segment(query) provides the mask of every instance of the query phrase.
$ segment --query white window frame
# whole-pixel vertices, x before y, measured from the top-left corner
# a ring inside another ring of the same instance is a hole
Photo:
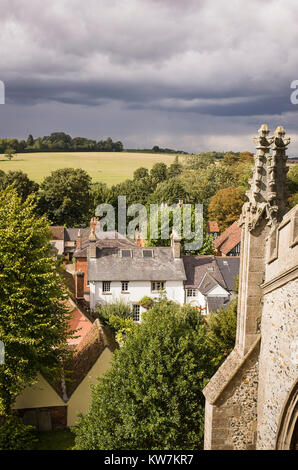
[[[111,281],[102,281],[102,291],[104,294],[107,293],[111,293]],[[107,288],[108,286],[108,290]]]
[[[128,292],[129,288],[128,290],[129,285],[129,281],[121,281],[121,292]]]
[[[197,289],[195,288],[187,288],[187,297],[189,298],[198,296],[197,295]]]
[[[148,259],[152,259],[154,257],[154,253],[152,249],[146,249],[148,248],[144,249],[143,250],[142,252],[143,258]],[[151,256],[146,257],[145,255],[144,257],[144,252],[151,252]]]
[[[122,258],[132,258],[132,250],[130,249],[121,249],[120,253]],[[130,253],[130,255],[128,256],[123,256],[123,251],[126,251]]]
[[[155,292],[157,293],[165,289],[165,286],[166,282],[164,281],[151,281],[151,292]]]
[[[141,322],[141,316],[140,305],[138,304],[134,304],[133,307],[133,321],[139,323]]]

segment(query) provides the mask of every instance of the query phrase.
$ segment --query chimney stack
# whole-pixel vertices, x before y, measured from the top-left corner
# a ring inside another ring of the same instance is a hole
[[[81,230],[79,229],[77,237],[77,249],[80,250],[81,250],[82,246],[81,234]]]
[[[171,237],[171,242],[172,252],[174,259],[178,259],[181,258],[181,238],[175,230],[173,230]]]
[[[80,270],[76,272],[75,281],[75,294],[77,299],[83,299],[84,297],[84,272],[81,270]]]
[[[94,226],[91,230],[89,238],[89,258],[96,258],[96,242],[97,240],[95,232],[95,228]]]

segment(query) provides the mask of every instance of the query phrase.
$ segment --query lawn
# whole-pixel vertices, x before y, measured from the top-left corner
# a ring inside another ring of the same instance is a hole
[[[0,170],[6,171],[13,170],[21,170],[27,174],[29,178],[39,183],[54,170],[67,167],[77,168],[81,168],[87,171],[92,178],[93,182],[103,182],[112,185],[123,181],[132,177],[134,170],[142,166],[150,169],[156,163],[162,161],[168,165],[174,161],[176,155],[162,154],[115,152],[108,153],[102,152],[88,152],[62,153],[33,153],[18,154],[10,161],[6,160],[0,153]]]
[[[74,440],[75,436],[70,430],[66,429],[59,430],[46,432],[38,432],[38,442],[35,446],[35,450],[72,450],[74,444]]]

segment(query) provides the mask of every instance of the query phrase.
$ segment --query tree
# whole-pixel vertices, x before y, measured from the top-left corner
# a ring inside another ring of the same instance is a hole
[[[6,174],[0,174],[0,185],[3,189],[10,185],[14,186],[18,194],[22,199],[23,202],[30,194],[36,195],[39,189],[39,185],[33,181],[29,179],[27,175],[21,171],[10,171]]]
[[[167,176],[167,168],[166,164],[162,162],[157,162],[159,163],[154,164],[150,172],[150,175],[155,182],[158,183],[163,181],[166,180]]]
[[[134,171],[133,178],[134,180],[138,180],[144,178],[149,177],[149,173],[147,168],[141,167]]]
[[[152,309],[143,314],[144,320],[128,337],[122,348],[116,352],[111,368],[93,389],[91,406],[86,416],[80,418],[76,430],[76,447],[80,449],[127,450],[135,449],[164,450],[201,449],[203,441],[204,415],[204,400],[202,389],[215,370],[210,364],[209,350],[206,346],[206,327],[199,311],[188,306],[183,306],[164,300],[155,303]]]
[[[239,154],[237,154],[233,152],[229,152],[225,154],[223,160],[222,159],[222,164],[225,166],[231,166],[235,165],[239,163]]]
[[[154,192],[150,198],[150,202],[160,204],[163,202],[169,204],[173,204],[178,203],[179,199],[183,200],[187,195],[183,185],[178,178],[171,178],[158,184]]]
[[[237,298],[233,298],[225,309],[221,308],[216,312],[211,313],[207,318],[208,326],[207,341],[212,352],[212,363],[217,369],[234,348],[236,335],[237,323]]]
[[[247,198],[246,198],[244,189],[242,188],[229,187],[224,189],[219,190],[212,198],[211,196],[208,212],[209,220],[216,220],[218,224],[220,231],[224,231],[226,228],[234,222],[237,221],[241,213],[242,207]]]
[[[199,170],[188,170],[184,171],[180,178],[188,195],[188,203],[200,203],[204,205],[204,211],[207,212],[210,199],[219,189],[229,187],[235,183],[235,178],[232,169],[224,166],[213,164],[204,169]]]
[[[32,195],[23,203],[14,188],[9,187],[0,193],[0,227],[1,233],[0,256],[0,339],[5,345],[5,363],[0,365],[0,414],[8,416],[12,414],[12,406],[17,396],[25,386],[33,383],[38,373],[42,368],[49,372],[58,367],[65,353],[67,333],[69,327],[67,321],[69,317],[63,301],[65,297],[65,292],[60,275],[52,258],[49,254],[49,241],[51,237],[48,224],[44,217],[36,217]]]
[[[26,142],[26,146],[28,147],[32,147],[34,144],[34,140],[32,135],[30,134],[29,134]]]
[[[183,171],[183,167],[179,162],[179,158],[180,157],[176,156],[174,161],[169,167],[168,171],[168,175],[170,178],[174,177],[178,177],[182,172]]]
[[[10,162],[15,155],[14,154],[14,149],[10,148],[7,148],[5,152],[5,158],[7,158]]]
[[[204,169],[211,165],[215,163],[217,154],[214,152],[205,152],[195,155],[188,155],[184,157],[185,163],[186,168],[188,169],[197,170]]]
[[[60,225],[66,225],[70,227],[89,221],[89,211],[91,204],[90,192],[91,186],[91,178],[86,171],[81,169],[65,168],[53,171],[50,176],[46,177],[42,183],[41,187],[39,202],[39,213],[46,213],[53,224]]]

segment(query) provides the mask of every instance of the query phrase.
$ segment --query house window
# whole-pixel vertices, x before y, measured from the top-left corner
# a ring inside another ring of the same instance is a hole
[[[239,256],[240,254],[241,243],[239,242],[228,254],[228,256]]]
[[[122,281],[121,284],[121,291],[123,292],[127,292],[128,290],[128,283],[129,285],[128,281]]]
[[[146,258],[152,258],[153,256],[153,251],[151,250],[143,250],[143,257]]]
[[[130,250],[121,250],[121,254],[122,258],[125,258],[132,257],[132,251]]]
[[[135,304],[134,306],[133,304],[133,321],[138,322],[140,322],[141,317],[140,312],[140,305]]]
[[[102,285],[102,289],[103,293],[107,293],[111,291],[111,282],[109,281],[103,281]]]
[[[163,281],[153,281],[151,284],[151,288],[152,292],[154,292],[162,290],[165,288],[165,282]]]
[[[197,289],[193,288],[188,288],[187,291],[187,297],[196,297],[197,295]]]

